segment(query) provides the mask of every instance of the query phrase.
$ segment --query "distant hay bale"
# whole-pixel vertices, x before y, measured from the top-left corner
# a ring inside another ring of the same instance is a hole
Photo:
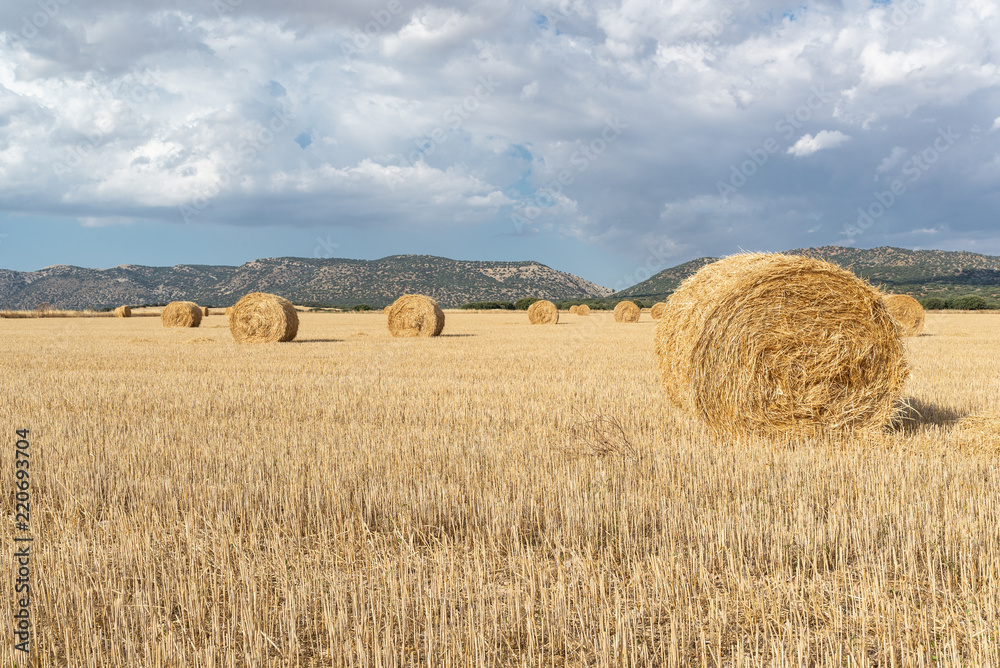
[[[617,304],[614,310],[614,318],[616,322],[624,322],[628,323],[637,322],[640,316],[640,309],[636,304],[630,301],[622,301]]]
[[[227,318],[230,317],[232,310],[233,307],[227,307],[225,310],[225,314]]]
[[[661,318],[666,305],[663,301],[658,303],[654,304],[650,311],[652,319],[657,320]]]
[[[175,301],[167,305],[163,310],[161,314],[161,321],[164,327],[181,327],[194,328],[200,326],[203,315],[202,309],[198,305],[193,302],[185,301]]]
[[[393,305],[387,305],[384,309],[384,314],[387,315],[388,315],[389,312],[392,306]]]
[[[655,333],[655,351],[667,396],[675,405],[700,417],[715,433],[727,436],[797,434],[866,431],[882,428],[897,414],[899,397],[908,373],[903,346],[894,321],[877,290],[850,272],[818,259],[778,254],[738,254],[710,264],[683,282],[667,301]]]
[[[129,318],[132,316],[132,312],[129,306],[124,305],[115,309],[114,316],[120,318]]]
[[[923,307],[917,300],[910,296],[893,294],[884,296],[883,300],[890,313],[900,326],[903,336],[911,337],[920,335],[923,330],[925,319],[925,312]]]
[[[577,307],[576,314],[583,316],[589,316],[591,311],[590,306],[586,304],[582,304]]]
[[[248,294],[239,300],[232,308],[229,320],[230,332],[237,343],[271,343],[292,341],[296,336],[299,324],[297,312],[291,302],[277,295],[257,292]]]
[[[570,306],[569,311],[572,314],[577,314],[578,312],[578,305],[574,305]]]
[[[443,330],[445,319],[444,313],[432,298],[421,295],[403,295],[390,306],[387,318],[388,329],[393,336],[400,337],[431,337],[440,335]]]
[[[208,317],[210,315],[210,311],[208,307],[204,307],[203,306],[202,311],[204,317]]]
[[[531,304],[528,309],[528,316],[531,324],[557,324],[559,317],[558,309],[551,301],[545,300],[539,300]]]

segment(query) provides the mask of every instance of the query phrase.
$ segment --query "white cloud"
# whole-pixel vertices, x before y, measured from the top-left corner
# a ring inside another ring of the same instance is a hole
[[[907,153],[905,148],[898,146],[894,146],[887,157],[883,159],[876,169],[877,174],[881,174],[887,172],[899,164],[902,159]]]
[[[807,134],[802,137],[792,146],[787,151],[787,153],[798,157],[804,157],[812,154],[818,151],[837,147],[852,138],[839,131],[829,131],[825,130],[819,132],[814,136]]]

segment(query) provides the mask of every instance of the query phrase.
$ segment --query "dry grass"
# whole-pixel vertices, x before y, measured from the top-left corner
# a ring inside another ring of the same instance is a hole
[[[669,299],[656,329],[656,350],[665,390],[675,405],[701,417],[715,432],[733,438],[751,434],[771,436],[839,431],[862,431],[883,428],[899,410],[900,393],[908,376],[904,347],[894,320],[883,303],[881,293],[851,273],[825,261],[798,256],[748,253],[736,255],[708,264],[683,282]]]
[[[391,340],[381,314],[303,314],[298,340],[285,346],[249,347],[233,344],[223,322],[196,330],[165,330],[147,318],[10,321],[1,329],[0,362],[6,430],[32,429],[35,655],[43,666],[648,666],[1000,666],[1000,460],[995,430],[967,426],[999,412],[1000,316],[928,314],[925,336],[907,339],[914,374],[906,391],[914,410],[898,428],[863,441],[719,442],[668,406],[653,365],[651,320],[624,329],[604,312],[549,328],[529,327],[520,313],[470,314],[448,312],[448,333],[438,338]],[[13,526],[0,523],[2,583],[0,666],[11,663]],[[0,448],[0,511],[11,516],[12,447]]]

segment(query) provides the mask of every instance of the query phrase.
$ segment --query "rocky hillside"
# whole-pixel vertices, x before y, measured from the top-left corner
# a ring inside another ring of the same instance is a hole
[[[821,258],[848,269],[888,292],[909,294],[919,298],[930,296],[948,297],[963,294],[978,294],[996,299],[1000,294],[1000,257],[957,251],[916,251],[891,247],[882,247],[871,249],[858,249],[835,246],[817,248],[797,249],[787,252]],[[646,299],[666,298],[682,280],[717,258],[702,258],[663,271],[643,282],[615,294],[614,297],[630,297]]]
[[[183,265],[168,268],[125,265],[107,269],[90,269],[67,266],[54,266],[33,272],[0,271],[0,309],[33,309],[43,303],[63,309],[104,308],[120,305],[161,304],[181,299],[211,306],[229,306],[247,292],[260,291],[277,293],[298,303],[307,302],[340,305],[368,304],[380,308],[406,292],[430,295],[448,308],[476,301],[509,301],[528,296],[556,299],[607,297],[611,291],[576,276],[560,272],[536,262],[494,262],[460,261],[431,256],[403,255],[371,260],[283,258],[255,260],[239,267],[223,266]]]

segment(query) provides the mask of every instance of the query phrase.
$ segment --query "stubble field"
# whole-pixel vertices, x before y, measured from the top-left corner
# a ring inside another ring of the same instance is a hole
[[[649,314],[635,324],[615,324],[609,314],[562,315],[557,326],[529,326],[525,313],[448,313],[443,337],[405,340],[389,337],[382,314],[304,314],[295,343],[246,347],[232,343],[224,315],[209,316],[197,330],[163,330],[157,318],[0,320],[0,506],[5,520],[0,528],[0,666],[19,660],[13,649],[14,459],[15,429],[31,429],[34,665],[55,666],[1000,666],[1000,315],[928,314],[925,335],[907,342],[914,374],[908,386],[909,419],[885,433],[859,440],[718,442],[665,403],[655,370]]]

